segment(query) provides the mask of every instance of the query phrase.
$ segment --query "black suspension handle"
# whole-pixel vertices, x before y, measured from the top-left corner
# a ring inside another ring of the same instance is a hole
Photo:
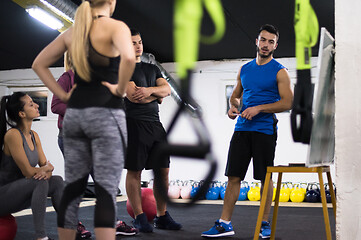
[[[311,81],[311,73],[309,68],[304,70],[297,70],[297,82],[295,86],[294,97],[293,105],[291,113],[291,126],[293,138],[295,142],[301,142],[309,145],[311,136],[313,120],[312,112],[313,96],[313,87]]]
[[[217,163],[211,151],[211,144],[209,135],[206,127],[203,121],[201,113],[199,109],[195,109],[195,111],[188,111],[190,106],[195,106],[194,101],[189,94],[189,89],[191,77],[191,73],[190,71],[186,80],[182,80],[181,93],[181,98],[182,100],[174,116],[173,117],[167,132],[167,139],[182,113],[187,114],[191,119],[192,126],[196,134],[198,141],[196,145],[178,144],[174,144],[166,142],[160,143],[153,152],[153,157],[156,159],[161,159],[170,156],[184,157],[199,160],[204,160],[209,164],[210,168],[204,180],[204,184],[201,185],[194,198],[193,198],[185,204],[190,206],[205,195],[214,177],[217,167]],[[162,174],[160,168],[153,168],[154,176],[154,184],[157,184],[157,188],[161,197],[169,203],[171,204],[175,203],[168,196],[168,191],[162,179]]]

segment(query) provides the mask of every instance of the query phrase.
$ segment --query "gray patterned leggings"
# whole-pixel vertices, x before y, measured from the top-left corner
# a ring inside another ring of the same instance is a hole
[[[58,226],[63,228],[76,229],[78,221],[78,209],[81,198],[86,188],[88,176],[93,167],[94,172],[94,180],[97,199],[94,216],[94,227],[97,228],[101,227],[114,228],[116,217],[116,196],[119,183],[124,162],[124,155],[127,139],[127,135],[125,114],[122,109],[115,109],[95,107],[80,109],[68,108],[63,123],[64,148],[65,156],[65,187],[58,214]]]

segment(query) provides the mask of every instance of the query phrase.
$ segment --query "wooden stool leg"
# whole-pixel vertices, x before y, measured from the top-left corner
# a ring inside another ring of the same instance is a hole
[[[336,197],[335,192],[333,188],[333,184],[330,172],[326,172],[328,180],[329,185],[330,187],[330,191],[331,197],[333,208],[335,219],[336,217]]]
[[[275,239],[276,226],[277,220],[278,211],[279,201],[280,192],[282,176],[283,173],[279,171],[278,176],[277,186],[276,193],[274,207],[273,214],[271,230],[271,235],[270,239],[273,240]]]
[[[322,169],[320,168],[319,167],[318,172],[320,186],[321,196],[323,211],[325,226],[327,240],[331,240],[332,239],[330,225],[328,212],[327,205],[325,190],[324,185],[322,174]]]
[[[267,196],[270,180],[271,173],[267,172],[265,180],[265,184],[263,187],[263,191],[261,199],[261,203],[260,205],[258,217],[254,236],[254,240],[258,240],[262,222],[263,217],[264,213]]]

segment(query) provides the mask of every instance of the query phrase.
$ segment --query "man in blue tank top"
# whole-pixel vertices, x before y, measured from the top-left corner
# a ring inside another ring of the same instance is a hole
[[[256,180],[260,180],[262,184],[261,192],[262,194],[267,167],[274,165],[274,159],[277,136],[277,120],[275,113],[283,112],[291,108],[293,99],[293,94],[290,85],[290,78],[285,67],[273,59],[273,53],[277,47],[279,35],[278,31],[274,26],[266,24],[260,28],[258,38],[256,39],[257,55],[255,59],[247,63],[240,68],[237,78],[237,83],[230,98],[230,108],[228,112],[229,119],[237,119],[234,133],[230,143],[228,158],[225,174],[228,178],[228,182],[226,190],[221,218],[217,220],[214,226],[208,231],[202,233],[202,237],[218,237],[234,235],[231,219],[235,203],[237,201],[240,189],[240,181],[244,179],[251,159],[253,159],[253,175]],[[268,196],[260,234],[261,238],[269,238],[271,233],[270,224],[268,220],[271,207],[273,190],[273,183],[271,179],[268,191]]]

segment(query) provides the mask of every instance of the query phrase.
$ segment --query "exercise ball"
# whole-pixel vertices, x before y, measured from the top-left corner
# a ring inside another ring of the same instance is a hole
[[[153,190],[149,188],[141,188],[141,197],[142,209],[143,211],[146,215],[149,222],[153,220],[155,217],[157,213],[156,208],[156,204],[155,199],[153,194]],[[126,205],[128,214],[134,219],[134,213],[128,198]]]
[[[17,224],[15,218],[15,217],[10,214],[5,216],[0,217],[0,240],[12,240],[15,238],[17,230]]]

